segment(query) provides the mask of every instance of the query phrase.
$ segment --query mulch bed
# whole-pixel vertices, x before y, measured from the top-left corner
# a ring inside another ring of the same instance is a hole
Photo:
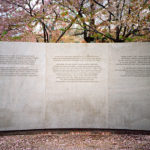
[[[95,130],[91,130],[87,129],[88,130],[45,130],[23,131],[18,131],[0,132],[0,150],[150,150],[150,131],[141,131],[119,130],[103,130],[99,129]]]

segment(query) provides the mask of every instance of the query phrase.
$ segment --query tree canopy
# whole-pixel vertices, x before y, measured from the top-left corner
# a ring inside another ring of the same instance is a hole
[[[29,39],[33,41],[41,42],[61,42],[64,36],[76,37],[78,36],[86,42],[121,42],[132,41],[136,37],[137,39],[143,37],[149,40],[150,28],[150,0],[74,0],[10,0],[0,0],[0,40],[23,40],[27,37],[31,37]]]

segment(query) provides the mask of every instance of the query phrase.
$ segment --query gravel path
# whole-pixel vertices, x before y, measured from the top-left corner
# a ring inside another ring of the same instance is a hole
[[[110,130],[39,130],[37,131],[30,131],[8,132],[0,132],[0,150],[150,150],[150,131],[146,132],[142,131],[138,131]]]

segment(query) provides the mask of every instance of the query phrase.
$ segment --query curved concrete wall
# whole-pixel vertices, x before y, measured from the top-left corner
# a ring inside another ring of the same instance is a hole
[[[112,44],[48,44],[26,43],[18,43],[0,42],[0,131],[11,130],[46,129],[63,128],[89,128],[124,129],[150,130],[150,47],[150,43],[134,43]]]

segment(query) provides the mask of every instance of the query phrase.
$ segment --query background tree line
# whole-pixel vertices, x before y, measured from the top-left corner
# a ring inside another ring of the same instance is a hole
[[[24,40],[29,39],[30,41],[45,42],[61,42],[64,36],[78,37],[88,43],[93,42],[121,42],[132,41],[135,39],[139,40],[144,38],[149,42],[150,32],[150,0],[0,0],[0,40]]]

